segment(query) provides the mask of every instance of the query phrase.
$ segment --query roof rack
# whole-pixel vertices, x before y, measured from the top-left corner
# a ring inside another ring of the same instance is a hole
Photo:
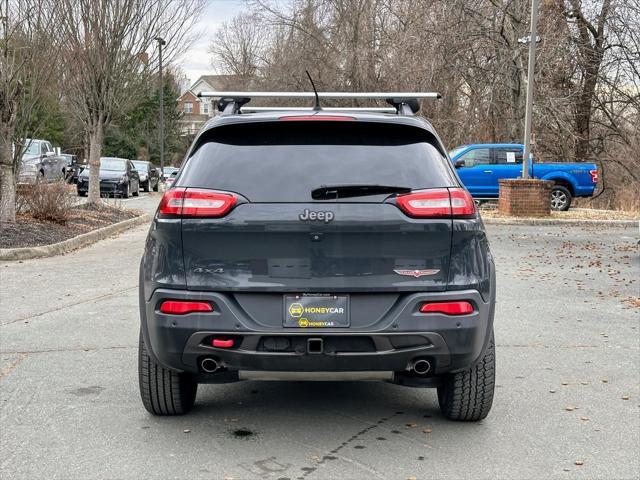
[[[309,112],[318,111],[311,107],[284,107],[280,106],[270,107],[252,107],[242,106],[239,113],[281,112],[279,111]],[[396,108],[390,107],[343,107],[323,107],[322,110],[332,112],[361,112],[365,113],[369,112],[374,113],[397,113]]]
[[[420,107],[418,99],[431,98],[438,99],[442,96],[436,92],[318,92],[317,97],[326,99],[382,99],[391,105],[397,114],[404,115],[414,115],[419,111]],[[263,92],[205,91],[198,93],[198,97],[218,98],[218,109],[226,115],[241,113],[244,105],[250,102],[252,98],[293,98],[298,99],[305,98],[316,99],[316,92]],[[337,108],[332,111],[354,111],[344,108]],[[376,109],[365,109],[362,111],[379,111]],[[245,112],[250,111],[244,108]]]

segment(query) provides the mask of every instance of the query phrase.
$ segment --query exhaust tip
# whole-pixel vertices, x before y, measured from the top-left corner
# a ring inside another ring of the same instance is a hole
[[[412,369],[416,374],[423,375],[427,374],[431,369],[431,365],[429,361],[425,359],[419,359],[414,361],[411,367],[411,371]]]
[[[200,366],[203,371],[207,373],[213,373],[220,369],[220,365],[218,361],[216,359],[212,358],[204,358],[201,362]]]

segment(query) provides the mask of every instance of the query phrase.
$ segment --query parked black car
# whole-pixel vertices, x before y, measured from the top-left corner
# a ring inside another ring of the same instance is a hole
[[[65,160],[65,179],[67,182],[77,184],[78,178],[79,173],[82,168],[82,166],[78,164],[77,160],[77,156],[72,154],[63,154],[65,153],[59,155]]]
[[[409,115],[404,100],[398,102],[398,114],[337,111],[239,113],[241,99],[226,99],[225,114],[209,121],[194,140],[173,186],[164,193],[148,235],[140,269],[139,295],[141,323],[139,354],[139,382],[143,405],[155,415],[183,414],[192,408],[199,383],[221,383],[241,379],[246,372],[384,372],[395,384],[437,388],[441,411],[449,420],[476,421],[486,417],[492,405],[495,377],[493,322],[496,290],[494,264],[483,224],[471,197],[458,178],[444,146],[429,121]]]
[[[100,169],[99,174],[101,195],[108,195],[121,196],[128,199],[130,195],[138,196],[140,188],[139,174],[130,160],[121,158],[109,157],[102,157],[100,160]],[[89,183],[90,167],[85,167],[78,176],[77,191],[79,196],[84,196],[88,194]]]
[[[139,160],[132,160],[132,162],[138,171],[140,178],[140,184],[144,192],[149,192],[152,188],[156,193],[159,188],[160,175],[159,171],[151,162]]]

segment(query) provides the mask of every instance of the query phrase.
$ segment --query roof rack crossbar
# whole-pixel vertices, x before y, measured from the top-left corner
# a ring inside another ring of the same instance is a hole
[[[400,115],[414,115],[419,111],[420,107],[419,99],[431,98],[438,99],[442,96],[436,92],[273,92],[257,91],[247,92],[225,91],[204,91],[199,93],[197,97],[218,98],[218,109],[225,115],[240,114],[243,106],[250,102],[252,98],[292,98],[296,99],[311,98],[316,100],[316,111],[320,110],[317,105],[319,99],[377,99],[384,100],[394,107],[396,113]]]
[[[378,113],[396,113],[398,109],[391,107],[322,107],[322,111],[353,113],[358,112],[367,113],[365,112]],[[239,110],[244,113],[275,112],[281,111],[306,112],[314,112],[314,107],[284,107],[280,106],[272,107],[258,107],[244,106]]]
[[[421,99],[432,98],[437,99],[441,98],[441,94],[437,92],[318,92],[318,97],[328,99],[380,99],[385,100],[389,98],[414,98]],[[315,98],[315,92],[272,92],[260,91],[248,92],[226,91],[204,91],[199,93],[197,97],[229,98]]]

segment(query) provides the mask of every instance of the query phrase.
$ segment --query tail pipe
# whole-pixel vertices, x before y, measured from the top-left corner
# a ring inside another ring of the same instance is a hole
[[[431,368],[431,364],[428,360],[423,358],[419,358],[412,361],[408,367],[408,370],[413,372],[419,375],[425,375],[430,372]]]
[[[207,373],[214,373],[221,368],[221,364],[217,359],[209,357],[203,358],[200,363],[200,366],[203,371]]]

